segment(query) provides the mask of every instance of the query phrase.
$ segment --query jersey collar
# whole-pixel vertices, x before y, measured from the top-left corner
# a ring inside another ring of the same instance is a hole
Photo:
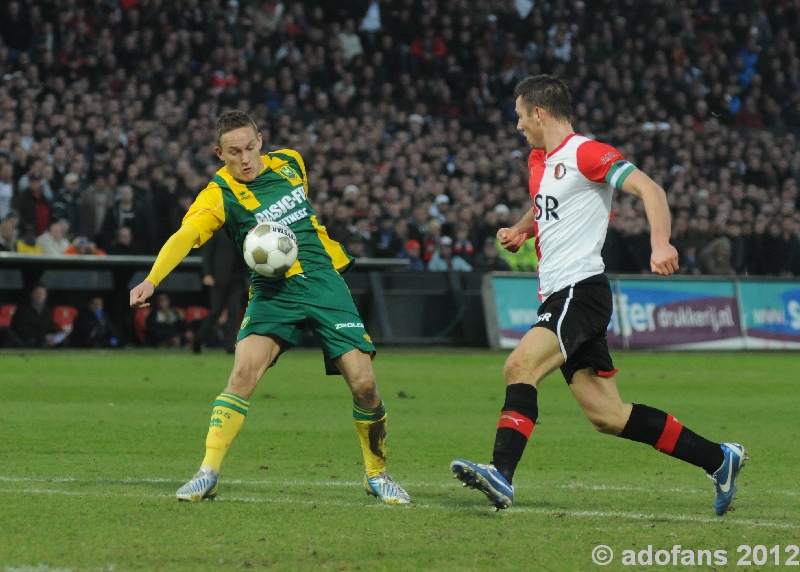
[[[545,156],[545,160],[549,159],[552,156],[565,146],[565,145],[573,136],[577,135],[576,133],[572,133],[566,137],[556,148]]]

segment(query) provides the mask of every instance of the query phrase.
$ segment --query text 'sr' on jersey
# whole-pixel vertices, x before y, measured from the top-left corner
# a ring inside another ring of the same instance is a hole
[[[233,178],[225,167],[221,168],[198,196],[184,217],[183,224],[191,225],[201,233],[196,246],[202,245],[217,230],[223,227],[235,242],[241,252],[246,234],[259,223],[277,222],[290,228],[296,236],[298,245],[298,259],[285,275],[286,278],[298,274],[324,268],[333,268],[340,272],[349,267],[353,260],[339,243],[329,237],[326,229],[317,220],[316,214],[308,198],[307,176],[303,159],[295,150],[282,149],[260,156],[266,168],[251,182],[240,182]],[[269,279],[250,270],[254,285]]]
[[[534,149],[529,156],[529,188],[534,208],[536,244],[539,261],[540,300],[551,294],[581,280],[603,272],[604,266],[601,253],[610,216],[613,188],[621,188],[623,182],[635,168],[616,148],[573,133],[547,156],[543,150]]]

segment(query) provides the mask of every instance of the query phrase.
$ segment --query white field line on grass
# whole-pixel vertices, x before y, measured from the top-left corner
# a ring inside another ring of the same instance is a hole
[[[619,511],[582,511],[515,506],[501,512],[505,515],[526,514],[537,514],[549,516],[584,518],[620,518],[636,520],[648,520],[682,522],[691,522],[711,524],[730,524],[782,529],[800,529],[800,523],[786,522],[759,521],[733,518],[711,518],[680,514],[648,514]],[[405,509],[410,508],[434,510],[474,511],[472,508],[429,503],[421,504],[416,503],[409,507],[394,507],[385,504],[375,503],[368,504],[343,501],[321,500],[310,500],[290,498],[275,498],[226,496],[213,502],[238,503],[291,504],[315,506],[391,509],[396,508]],[[87,497],[126,498],[142,498],[175,499],[172,494],[157,493],[153,494],[129,493],[105,491],[69,491],[57,489],[32,488],[20,489],[0,489],[0,494],[39,494]]]
[[[563,485],[559,485],[558,488],[567,489],[581,489],[597,491],[624,491],[647,492],[655,492],[660,491],[664,492],[687,493],[707,493],[708,489],[669,488],[656,489],[627,485],[606,485],[602,484],[596,485],[591,485],[578,482]],[[770,494],[788,496],[796,496],[800,495],[800,491],[790,490],[761,490],[756,488],[751,490],[758,491],[759,494]]]
[[[74,483],[79,484],[158,484],[162,483],[183,484],[184,480],[165,478],[142,478],[106,479],[102,478],[88,479],[81,479],[69,477],[13,477],[0,475],[0,482]],[[690,494],[708,494],[711,486],[701,489],[695,489],[679,487],[675,488],[651,488],[626,485],[587,484],[579,482],[573,482],[554,486],[561,489],[581,489],[599,491],[626,491],[652,493],[657,492],[683,493]],[[322,481],[263,479],[230,479],[226,478],[221,482],[225,484],[248,485],[262,485],[278,487],[304,486],[309,487],[362,487],[362,481]],[[410,482],[403,481],[403,486],[420,488],[431,487],[451,488],[454,482]],[[800,496],[800,490],[770,490],[752,489],[760,494],[784,496]]]

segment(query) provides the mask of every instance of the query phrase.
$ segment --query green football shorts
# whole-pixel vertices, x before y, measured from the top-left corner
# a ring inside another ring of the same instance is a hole
[[[239,341],[252,334],[276,336],[287,342],[283,352],[299,344],[303,338],[305,327],[309,327],[321,345],[327,363],[356,348],[373,356],[376,350],[365,329],[348,287],[343,278],[333,269],[322,269],[276,281],[259,283],[247,307],[238,336]]]

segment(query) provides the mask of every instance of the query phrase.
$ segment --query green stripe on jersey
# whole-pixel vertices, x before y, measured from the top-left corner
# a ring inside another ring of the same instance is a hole
[[[606,176],[606,182],[616,188],[621,190],[622,185],[624,181],[636,168],[633,164],[626,160],[620,160],[613,163]]]

